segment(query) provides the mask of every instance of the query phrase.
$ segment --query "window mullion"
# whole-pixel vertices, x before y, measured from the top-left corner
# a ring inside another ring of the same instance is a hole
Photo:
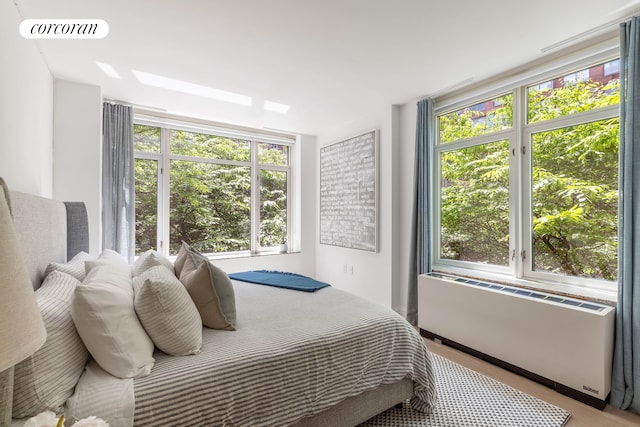
[[[255,140],[251,140],[251,190],[250,213],[251,219],[250,246],[250,250],[252,254],[259,252],[260,248],[259,240],[260,226],[260,170],[258,164],[258,144]]]
[[[234,166],[251,167],[251,161],[238,161],[221,159],[200,157],[189,156],[179,155],[170,155],[170,160],[185,161],[192,162],[213,164],[222,165]]]
[[[544,131],[569,127],[591,122],[618,117],[619,115],[619,104],[610,106],[573,114],[539,122],[531,124],[523,122],[523,126],[530,134]]]
[[[159,172],[160,176],[158,196],[158,249],[164,256],[169,256],[170,242],[170,154],[169,150],[170,130],[166,128],[161,128],[161,149],[162,159]]]
[[[517,194],[511,194],[515,200],[513,221],[515,232],[511,260],[514,264],[515,278],[522,278],[530,271],[528,257],[522,259],[523,249],[527,253],[531,252],[531,178],[531,150],[529,134],[526,129],[527,115],[527,103],[526,90],[523,86],[516,90],[517,104],[514,113],[514,123],[516,131],[515,155],[513,159],[514,170],[513,175],[513,188]]]

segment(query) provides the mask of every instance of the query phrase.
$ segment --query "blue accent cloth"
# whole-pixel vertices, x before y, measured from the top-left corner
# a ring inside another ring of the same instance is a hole
[[[307,292],[313,292],[330,285],[296,273],[264,270],[251,271],[232,273],[228,275],[231,279],[252,283]]]

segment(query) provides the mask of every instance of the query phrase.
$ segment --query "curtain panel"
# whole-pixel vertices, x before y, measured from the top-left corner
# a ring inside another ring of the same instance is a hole
[[[433,100],[425,99],[418,102],[417,106],[416,137],[414,175],[414,189],[413,212],[411,235],[413,239],[411,242],[409,279],[406,306],[407,320],[414,325],[417,323],[418,304],[417,291],[418,275],[431,271],[431,258],[430,254],[431,234],[431,219],[429,198],[430,180],[430,164],[433,153],[434,130],[433,121]]]
[[[104,102],[103,107],[103,136],[102,187],[102,227],[103,231],[102,248],[115,250],[131,261],[135,254],[134,184],[133,135],[133,112],[130,106]]]
[[[622,409],[629,409],[640,413],[640,229],[640,17],[635,17],[621,25],[620,38],[621,55],[620,60],[621,103],[620,118],[620,176],[619,237],[618,298],[616,314],[616,327],[611,396],[610,401],[612,405]]]

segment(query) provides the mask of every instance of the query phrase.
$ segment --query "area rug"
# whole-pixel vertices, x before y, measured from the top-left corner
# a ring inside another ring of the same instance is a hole
[[[361,427],[497,427],[560,427],[565,425],[571,415],[564,410],[469,369],[438,355],[432,353],[438,396],[438,403],[431,414],[424,414],[413,411],[408,403],[403,404],[403,408],[393,408],[362,424]]]

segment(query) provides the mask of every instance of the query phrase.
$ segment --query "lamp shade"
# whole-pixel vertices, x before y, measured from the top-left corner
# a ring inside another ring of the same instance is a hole
[[[15,365],[32,354],[43,345],[46,339],[46,331],[27,270],[22,258],[22,254],[16,236],[9,207],[9,199],[7,189],[0,177],[0,372],[5,370]]]

